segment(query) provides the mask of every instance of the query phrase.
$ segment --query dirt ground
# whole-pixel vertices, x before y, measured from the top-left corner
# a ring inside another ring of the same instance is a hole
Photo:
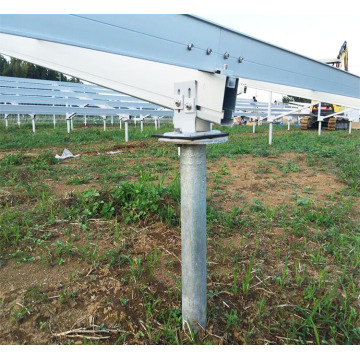
[[[119,343],[142,344],[141,333],[144,329],[145,325],[138,321],[144,306],[137,295],[134,283],[123,281],[123,270],[102,266],[95,270],[93,266],[75,257],[61,265],[49,265],[40,261],[19,263],[14,260],[0,260],[0,300],[5,299],[5,306],[0,307],[0,344],[66,344],[70,342],[76,344],[83,344],[85,335],[93,334],[94,340],[103,343],[113,343],[118,339]],[[316,171],[307,165],[302,154],[288,154],[265,158],[257,158],[250,156],[243,156],[239,160],[221,159],[208,164],[208,196],[214,196],[218,206],[225,210],[230,210],[245,203],[252,204],[255,199],[275,207],[285,204],[296,204],[297,199],[304,197],[325,203],[338,194],[345,187],[328,171]],[[152,278],[144,285],[150,293],[167,295],[168,289],[176,287],[176,279],[169,275],[168,266],[170,262],[174,272],[179,280],[181,272],[181,258],[180,235],[178,229],[172,229],[161,223],[157,223],[138,229],[133,229],[128,226],[123,229],[126,236],[121,239],[121,246],[131,250],[134,255],[145,255],[157,248],[163,252]],[[73,191],[86,189],[94,185],[68,185],[52,182],[51,188],[59,199],[63,199]],[[106,223],[99,222],[95,230],[104,233],[98,249],[113,249],[120,245],[114,245],[113,233],[109,232]],[[66,227],[70,231],[76,235],[77,224]],[[284,167],[291,162],[293,170],[284,171]],[[51,241],[58,239],[63,229],[59,227],[59,235],[55,234]],[[74,244],[86,243],[84,238],[78,238]],[[273,237],[283,229],[273,229]],[[106,324],[106,331],[101,332],[102,324]],[[122,325],[121,330],[116,326],[120,321]]]
[[[208,165],[208,173],[219,173],[219,169],[223,169],[225,181],[220,182],[219,188],[224,191],[224,195],[219,198],[221,205],[224,210],[230,210],[245,203],[252,204],[256,198],[267,206],[275,207],[285,204],[296,204],[297,198],[306,197],[318,202],[328,202],[331,196],[337,196],[341,190],[345,188],[345,185],[339,181],[328,171],[318,171],[307,165],[303,155],[292,153],[284,155],[270,156],[265,160],[264,158],[258,159],[251,156],[244,156],[239,160],[235,161],[227,159],[223,159]],[[286,173],[282,170],[289,162],[297,167],[290,169]],[[209,182],[210,188],[214,189],[214,178],[212,177]]]

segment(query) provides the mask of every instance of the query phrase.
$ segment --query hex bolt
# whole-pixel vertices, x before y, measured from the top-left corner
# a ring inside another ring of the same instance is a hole
[[[180,107],[181,105],[181,100],[180,99],[176,99],[175,102],[176,107]]]
[[[212,49],[210,48],[208,48],[206,52],[207,55],[210,55],[212,53]]]
[[[242,63],[244,59],[242,59],[244,58],[240,56],[238,59],[238,62],[241,63]]]
[[[229,57],[229,53],[225,52],[224,57],[224,59],[228,59]]]
[[[194,46],[194,44],[193,43],[189,43],[187,47],[187,48],[190,52]]]
[[[186,103],[185,106],[187,110],[191,110],[192,108],[192,104],[190,103]]]

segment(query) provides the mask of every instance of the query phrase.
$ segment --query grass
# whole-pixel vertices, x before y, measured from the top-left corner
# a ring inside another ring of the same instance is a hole
[[[0,312],[7,326],[23,325],[29,333],[41,333],[46,343],[67,343],[68,339],[54,338],[52,332],[67,331],[72,325],[69,320],[76,311],[83,314],[94,309],[99,330],[118,331],[105,340],[85,339],[86,343],[135,344],[360,344],[359,302],[360,258],[359,196],[360,182],[360,133],[326,132],[319,138],[316,132],[286,131],[281,127],[274,127],[273,147],[268,146],[267,126],[258,127],[254,136],[251,127],[236,127],[227,129],[231,135],[227,144],[207,146],[208,174],[207,235],[208,239],[208,332],[197,334],[182,331],[181,298],[180,189],[177,147],[161,144],[149,136],[156,131],[149,124],[141,134],[139,127],[130,129],[130,142],[125,145],[123,132],[108,125],[108,132],[102,132],[102,124],[68,134],[60,122],[54,131],[51,124],[38,124],[36,134],[32,135],[30,126],[2,128],[0,167],[0,270],[4,271],[12,265],[29,272],[34,267],[66,276],[47,284],[23,281],[19,288],[5,291],[0,300]],[[343,184],[343,190],[333,193],[325,200],[317,197],[317,189],[310,176],[307,184],[299,189],[294,183],[294,197],[282,204],[265,203],[261,198],[262,191],[273,186],[267,177],[303,176],[304,167],[315,173],[326,173]],[[229,197],[234,180],[249,181],[253,176],[260,177],[264,185],[250,201],[246,201],[245,190],[237,190],[235,197]],[[81,157],[60,162],[53,157],[65,147],[76,153],[81,153]],[[234,174],[232,169],[249,157],[253,158],[253,168],[242,175]],[[0,342],[10,342],[0,327]],[[120,149],[121,153],[109,156],[106,151]],[[158,133],[170,130],[171,126],[163,125]],[[301,164],[293,154],[298,154],[302,160]],[[231,198],[235,206],[226,206]]]

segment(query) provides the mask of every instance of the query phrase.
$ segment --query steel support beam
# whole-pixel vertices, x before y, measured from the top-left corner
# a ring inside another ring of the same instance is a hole
[[[186,15],[0,15],[0,32],[4,35],[0,40],[0,52],[10,55],[13,48],[5,36],[12,35],[59,43],[104,52],[189,68],[214,73],[218,71],[237,77],[271,83],[352,97],[360,99],[359,77],[317,61],[219,25],[198,17]]]

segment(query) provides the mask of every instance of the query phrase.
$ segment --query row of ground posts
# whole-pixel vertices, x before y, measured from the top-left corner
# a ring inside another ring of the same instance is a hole
[[[141,115],[139,119],[134,119],[130,116],[119,116],[119,127],[121,130],[123,121],[125,125],[125,141],[128,142],[129,140],[129,134],[128,130],[130,121],[134,120],[135,128],[138,121],[140,122],[140,128],[142,133],[144,129],[144,122],[147,117]],[[70,114],[68,113],[66,114],[67,130],[67,134],[74,130],[73,119],[76,115],[75,113]],[[154,122],[155,130],[159,129],[161,125],[161,117],[157,116],[153,116]],[[36,132],[36,128],[35,124],[36,116],[35,114],[30,114],[32,125],[32,132],[34,133]],[[101,116],[103,123],[103,128],[105,132],[106,130],[107,120],[107,116]],[[5,126],[7,129],[9,125],[8,114],[5,114]],[[17,114],[17,124],[20,129],[21,124],[20,119],[20,114]],[[57,116],[53,115],[53,123],[55,129],[56,127],[56,117]],[[87,126],[87,117],[85,114],[84,119],[84,126]],[[111,125],[114,125],[114,118],[115,117],[111,116]]]

